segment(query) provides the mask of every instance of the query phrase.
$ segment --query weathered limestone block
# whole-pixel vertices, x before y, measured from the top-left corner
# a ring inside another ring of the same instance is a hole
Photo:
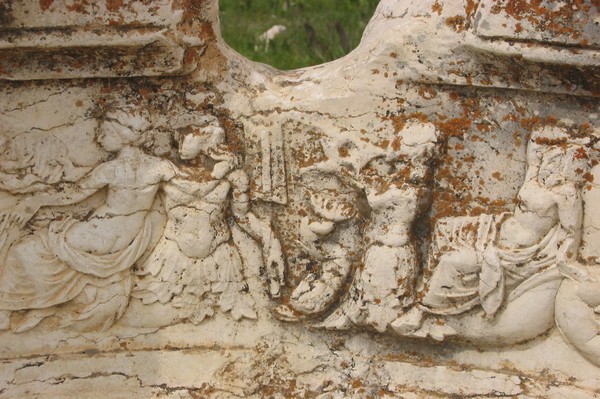
[[[600,396],[600,255],[599,188],[600,6],[593,0],[500,1],[381,0],[358,48],[343,58],[324,65],[284,72],[247,60],[228,47],[220,36],[217,1],[7,0],[0,9],[0,398],[51,397],[263,398],[308,397],[328,398],[367,397],[423,398],[446,397],[591,398]]]

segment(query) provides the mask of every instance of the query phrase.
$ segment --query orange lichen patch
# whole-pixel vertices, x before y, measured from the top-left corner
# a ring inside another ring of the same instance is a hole
[[[461,103],[461,106],[463,110],[462,115],[464,117],[468,117],[471,119],[478,119],[481,115],[481,110],[480,106],[479,99],[475,98],[464,99]]]
[[[459,137],[463,136],[466,131],[471,127],[471,120],[467,118],[454,118],[447,121],[439,121],[434,123],[442,133],[447,137]]]
[[[390,57],[396,59],[398,56],[398,54],[394,52],[392,52],[388,55],[390,55]]]
[[[352,388],[356,388],[355,389],[359,388],[363,386],[363,382],[359,379],[356,379],[351,382],[351,384]]]
[[[107,0],[106,3],[107,10],[111,12],[115,12],[119,10],[122,6],[123,8],[124,1],[122,0]]]
[[[578,148],[575,154],[575,158],[578,159],[587,159],[588,157],[588,155],[584,148]]]
[[[82,14],[89,14],[89,13],[84,6],[88,4],[74,3],[68,6],[67,5],[67,10],[70,11]]]
[[[201,30],[201,37],[203,38],[212,39],[216,39],[216,35],[212,24],[210,23],[203,23],[202,22],[200,32]]]
[[[372,74],[375,75],[379,74],[380,72],[380,70],[376,68],[373,68],[371,71]]]
[[[588,172],[582,175],[583,179],[589,183],[593,183],[594,179],[594,175]]]
[[[437,96],[437,92],[431,87],[425,86],[423,86],[418,89],[418,93],[422,98],[427,99],[432,99],[436,97]]]
[[[465,8],[465,13],[466,11],[467,18],[469,21],[472,20],[479,6],[480,0],[467,0],[467,4]]]
[[[174,0],[172,3],[172,10],[179,10],[183,12],[183,20],[186,21],[196,20],[202,17],[204,12],[207,7],[207,3],[211,0]]]
[[[483,133],[487,133],[491,132],[491,126],[489,123],[485,122],[480,122],[482,123],[476,123],[475,126],[478,131]]]
[[[478,226],[475,224],[471,223],[467,223],[467,224],[461,227],[461,232],[466,233],[475,233],[475,235],[478,231]]]
[[[401,137],[395,137],[392,142],[391,145],[392,150],[397,151],[400,149],[401,145]]]
[[[558,119],[552,116],[549,116],[542,118],[538,116],[536,116],[529,118],[520,118],[520,124],[524,129],[528,131],[532,131],[546,125],[556,125]]]
[[[465,15],[456,15],[449,17],[445,19],[445,24],[451,28],[456,32],[459,33],[469,28],[474,18],[476,12],[479,6],[479,0],[467,0],[465,7]],[[437,11],[439,15],[441,15],[442,7],[437,8],[436,5],[438,0],[432,7],[432,11]]]
[[[445,23],[448,26],[458,33],[464,31],[466,25],[466,21],[465,17],[460,15],[450,17],[446,18]]]
[[[455,150],[461,151],[465,149],[465,148],[464,144],[460,143],[458,143],[454,146]]]
[[[555,36],[566,36],[574,39],[578,39],[585,27],[589,22],[589,16],[591,12],[592,5],[582,0],[572,0],[557,2],[555,7],[544,7],[542,0],[496,0],[496,4],[491,9],[491,13],[498,14],[503,11],[509,16],[518,21],[527,21],[536,31],[547,32]],[[598,8],[598,0],[592,2],[593,6]],[[517,33],[521,31],[516,28]]]
[[[474,207],[470,210],[469,214],[472,216],[478,216],[483,214],[487,211],[484,208],[480,207]]]
[[[39,0],[39,5],[41,10],[44,11],[48,10],[51,5],[53,4],[54,0]]]
[[[492,172],[492,177],[499,181],[503,181],[504,180],[501,173],[497,171],[493,173]]]
[[[441,15],[442,14],[443,6],[436,0],[434,4],[432,6],[432,11],[438,13],[436,14]]]
[[[184,56],[184,63],[189,65],[190,64],[199,59],[199,54],[197,50],[198,49],[192,48],[191,49],[187,49],[187,50]]]
[[[413,113],[405,115],[386,116],[381,119],[386,120],[391,120],[392,124],[394,128],[394,133],[397,133],[404,129],[403,128],[408,120],[413,119],[417,120],[425,124],[428,120],[428,117],[424,113],[420,112],[415,112],[417,113]]]
[[[439,170],[438,169],[437,177],[441,179],[446,179],[452,177],[452,174],[449,168],[446,167]]]
[[[478,196],[474,199],[478,202],[489,207],[497,208],[501,209],[507,205],[507,201],[500,199],[491,200],[490,198],[482,196]]]
[[[79,107],[83,106],[83,102],[81,100],[77,100],[75,104],[78,108]]]
[[[518,33],[522,32],[523,31],[523,27],[522,27],[521,23],[517,23],[515,26],[515,32]]]
[[[339,149],[338,147],[338,153],[340,157],[344,158],[349,157],[349,152],[348,148],[344,147],[340,147]]]
[[[515,122],[519,120],[519,116],[513,113],[508,113],[510,114],[506,114],[502,119],[502,121],[506,121]]]

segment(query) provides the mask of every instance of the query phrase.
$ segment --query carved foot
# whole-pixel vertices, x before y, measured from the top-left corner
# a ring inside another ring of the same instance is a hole
[[[294,322],[299,321],[304,319],[306,317],[302,313],[295,310],[290,306],[288,305],[279,305],[272,310],[274,317],[279,320],[289,322]]]
[[[391,325],[395,332],[400,335],[407,337],[420,338],[425,338],[429,337],[437,341],[443,341],[446,337],[457,335],[457,331],[453,328],[445,323],[443,319],[435,318],[429,318],[425,319],[425,313],[420,309],[415,307],[405,314],[394,321]]]
[[[290,304],[294,309],[306,314],[313,314],[322,312],[330,305],[336,292],[337,286],[333,287],[326,282],[320,280],[312,281],[305,281],[307,280],[301,282],[299,286],[293,292]]]
[[[426,332],[426,336],[428,336],[437,341],[442,341],[448,337],[457,335],[457,331],[453,328],[445,324],[430,323],[430,325]]]
[[[314,327],[319,328],[323,328],[331,330],[347,330],[352,326],[353,322],[347,314],[343,308],[338,309],[328,317],[321,323],[314,325]]]
[[[393,322],[392,321],[391,326],[396,333],[400,335],[409,335],[415,332],[421,327],[423,323],[423,319],[424,315],[422,310],[416,307],[415,307],[403,315],[399,317]]]

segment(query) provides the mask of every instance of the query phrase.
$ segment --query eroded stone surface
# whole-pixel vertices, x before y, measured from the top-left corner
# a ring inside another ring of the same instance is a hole
[[[339,61],[286,73],[246,60],[228,48],[219,35],[216,1],[191,2],[91,1],[12,1],[0,5],[0,127],[0,330],[0,397],[310,397],[386,397],[409,398],[452,397],[591,398],[600,393],[598,186],[598,5],[592,1],[476,1],[460,2],[382,0],[358,48]]]

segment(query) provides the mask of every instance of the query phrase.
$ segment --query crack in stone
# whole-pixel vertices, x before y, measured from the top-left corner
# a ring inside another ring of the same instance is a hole
[[[45,99],[39,100],[29,104],[25,104],[21,106],[13,108],[6,109],[1,112],[5,114],[6,114],[11,112],[23,110],[27,108],[32,107],[38,104],[44,103],[50,101],[50,98],[54,96],[59,96],[71,90],[71,88],[67,87],[58,92],[54,93],[50,93]]]

